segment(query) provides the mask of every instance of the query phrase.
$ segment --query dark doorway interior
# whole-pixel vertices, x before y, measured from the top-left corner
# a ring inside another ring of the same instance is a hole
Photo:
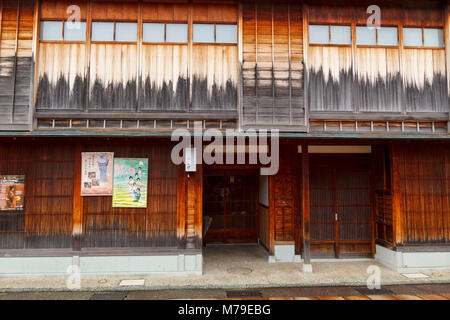
[[[210,171],[205,174],[204,181],[204,216],[212,219],[210,227],[205,236],[205,243],[256,243],[258,236],[257,228],[258,210],[258,177],[257,172],[250,170],[238,170],[234,171]]]

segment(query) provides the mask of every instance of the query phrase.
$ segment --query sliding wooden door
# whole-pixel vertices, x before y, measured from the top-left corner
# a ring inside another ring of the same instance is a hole
[[[311,165],[310,186],[311,251],[313,256],[320,257],[333,257],[342,258],[356,256],[371,256],[373,252],[373,220],[371,194],[371,173],[368,156],[323,156],[313,155]]]

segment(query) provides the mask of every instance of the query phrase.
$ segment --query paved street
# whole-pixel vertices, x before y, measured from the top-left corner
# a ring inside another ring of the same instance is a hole
[[[274,288],[239,290],[225,290],[221,289],[207,290],[178,290],[136,291],[100,292],[32,292],[10,293],[0,293],[0,300],[160,300],[183,299],[258,299],[281,300],[450,300],[450,284],[429,284],[425,285],[407,285],[385,286],[378,290],[370,290],[365,287],[310,287],[288,288]]]

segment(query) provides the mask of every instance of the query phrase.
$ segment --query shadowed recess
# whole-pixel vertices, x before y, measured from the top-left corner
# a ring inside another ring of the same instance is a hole
[[[155,82],[150,79],[150,77],[147,77],[143,85],[141,83],[140,94],[140,106],[142,110],[170,110],[183,111],[188,110],[189,105],[190,83],[188,78],[178,77],[175,90],[174,84],[171,80],[168,82],[164,81],[161,86],[157,86]]]

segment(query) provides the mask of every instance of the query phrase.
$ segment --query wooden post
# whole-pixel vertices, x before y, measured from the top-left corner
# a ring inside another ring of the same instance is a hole
[[[177,218],[177,227],[178,249],[202,249],[202,235],[203,223],[202,219],[203,213],[203,177],[202,166],[199,164],[197,165],[198,171],[193,173],[186,173],[183,166],[180,166],[178,175]]]
[[[450,38],[450,20],[449,22],[450,14],[450,6],[448,2],[444,7],[443,13],[444,19],[444,31],[443,29],[444,34],[445,54],[446,67],[447,77],[447,89],[449,93],[450,91]],[[450,111],[449,113],[449,120],[447,126],[447,130],[450,134]]]
[[[309,174],[309,162],[308,145],[304,144],[302,147],[302,209],[302,238],[303,244],[302,248],[303,264],[303,272],[311,273],[312,271],[311,259],[310,248],[310,206],[309,187],[310,183]]]
[[[184,168],[181,164],[178,169],[177,190],[177,231],[178,249],[184,249],[186,245],[186,196],[187,185],[185,172]]]
[[[80,144],[75,147],[74,174],[73,205],[73,232],[72,239],[73,237],[72,247],[73,251],[81,251],[82,228],[83,200],[81,196],[81,179],[82,163],[81,154],[82,148]]]
[[[391,151],[392,189],[392,209],[393,231],[393,243],[394,247],[399,244],[403,243],[403,228],[402,223],[403,219],[402,212],[402,188],[400,172],[400,163],[399,150],[398,146],[393,144],[391,147]]]

